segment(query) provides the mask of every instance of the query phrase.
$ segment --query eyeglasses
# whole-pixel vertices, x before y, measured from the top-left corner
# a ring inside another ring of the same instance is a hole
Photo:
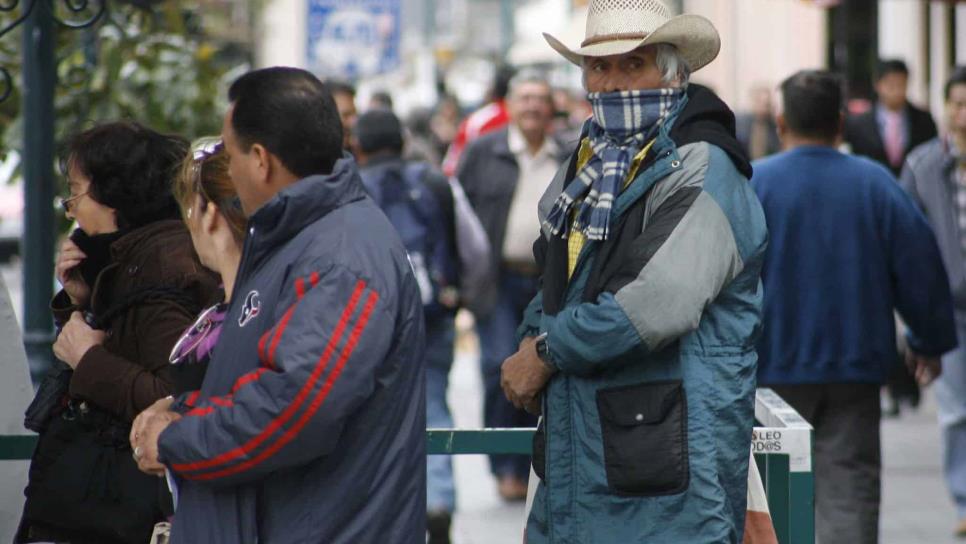
[[[224,316],[222,305],[215,305],[204,311],[193,324],[179,339],[173,348],[169,358],[170,364],[179,364],[195,353],[204,340],[214,331],[218,331],[218,326],[222,323]]]
[[[63,209],[65,213],[70,213],[75,201],[80,198],[88,194],[89,194],[90,190],[85,192],[77,195],[75,195],[65,198],[62,197],[58,199],[59,206]]]

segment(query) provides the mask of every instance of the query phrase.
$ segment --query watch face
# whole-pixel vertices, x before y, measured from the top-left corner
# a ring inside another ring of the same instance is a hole
[[[536,351],[538,355],[541,359],[546,359],[548,354],[548,346],[546,338],[540,338],[536,343]]]

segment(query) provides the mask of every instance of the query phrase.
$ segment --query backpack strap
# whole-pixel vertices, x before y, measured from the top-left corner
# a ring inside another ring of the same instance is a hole
[[[458,255],[456,223],[455,200],[447,179],[443,176],[433,176],[431,164],[424,162],[412,162],[405,165],[404,175],[407,179],[407,183],[412,187],[414,182],[430,191],[441,210],[446,224],[450,255]]]

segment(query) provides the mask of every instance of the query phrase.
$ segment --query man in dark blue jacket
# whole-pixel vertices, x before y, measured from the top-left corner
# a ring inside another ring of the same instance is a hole
[[[845,155],[834,149],[841,133],[843,97],[839,79],[826,72],[798,72],[782,84],[782,110],[776,123],[786,151],[754,164],[753,184],[765,211],[770,240],[762,275],[764,286],[764,332],[759,342],[758,385],[771,386],[814,426],[816,532],[820,542],[877,543],[880,488],[880,387],[897,356],[893,310],[897,310],[908,324],[909,366],[923,386],[940,373],[939,356],[957,346],[949,285],[934,235],[925,219],[886,168],[867,159]]]
[[[342,132],[335,104],[323,85],[308,72],[289,68],[272,68],[249,73],[232,84],[222,135],[231,160],[230,173],[250,223],[227,318],[201,390],[162,404],[143,416],[132,435],[144,471],[168,467],[178,487],[172,543],[327,542],[424,542],[426,517],[425,474],[424,332],[420,294],[404,247],[385,215],[366,195],[352,158],[341,153]]]

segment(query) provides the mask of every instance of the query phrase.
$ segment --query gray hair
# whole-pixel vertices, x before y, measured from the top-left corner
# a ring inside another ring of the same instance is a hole
[[[676,84],[680,87],[685,87],[688,83],[691,72],[690,68],[687,62],[676,46],[665,43],[659,43],[654,45],[656,52],[656,62],[662,73],[662,81],[667,84],[671,85]]]
[[[552,87],[544,73],[533,69],[523,70],[512,77],[508,84],[508,96],[513,96],[520,86],[527,84],[540,84],[545,86],[552,91]]]

